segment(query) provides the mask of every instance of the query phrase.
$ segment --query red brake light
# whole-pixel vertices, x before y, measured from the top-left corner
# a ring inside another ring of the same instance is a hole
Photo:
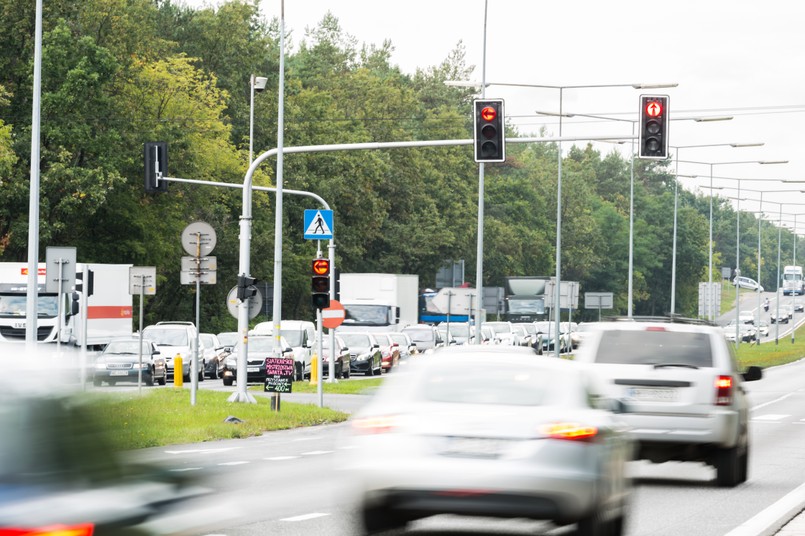
[[[356,419],[352,421],[352,427],[356,432],[366,434],[377,434],[391,432],[398,428],[400,424],[398,416],[377,416],[373,417],[369,417]]]
[[[730,376],[722,375],[717,377],[715,382],[716,392],[716,398],[715,405],[722,406],[731,405],[733,396],[733,378]]]
[[[648,326],[647,328],[646,326],[646,331],[655,331],[663,332],[667,331],[665,327],[659,326]]]
[[[63,525],[55,525],[37,528],[0,528],[0,536],[92,536],[94,529],[94,524],[80,524],[71,526]]]
[[[555,439],[560,439],[582,441],[590,441],[594,440],[598,433],[597,428],[592,426],[586,426],[576,423],[555,423],[544,426],[542,430],[548,437]]]

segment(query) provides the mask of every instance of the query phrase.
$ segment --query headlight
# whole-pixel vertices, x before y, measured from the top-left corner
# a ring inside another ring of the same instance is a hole
[[[106,364],[104,363],[95,363],[95,368],[98,370],[105,370],[106,368]]]

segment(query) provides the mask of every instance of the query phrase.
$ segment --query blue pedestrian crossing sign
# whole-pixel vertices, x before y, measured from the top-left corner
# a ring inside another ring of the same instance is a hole
[[[314,210],[304,210],[304,239],[311,239],[328,240],[333,238],[333,210]]]

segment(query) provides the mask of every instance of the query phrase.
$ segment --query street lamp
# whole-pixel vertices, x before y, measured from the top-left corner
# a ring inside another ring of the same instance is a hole
[[[555,278],[554,301],[556,338],[559,334],[561,323],[561,236],[561,213],[562,205],[561,201],[562,187],[562,151],[561,142],[562,134],[563,100],[564,89],[583,89],[629,87],[636,89],[652,89],[676,87],[678,83],[664,84],[650,84],[642,83],[620,84],[552,85],[493,82],[485,82],[481,84],[463,81],[444,81],[445,85],[456,87],[479,87],[483,89],[491,85],[499,86],[553,89],[559,91],[559,140],[557,140],[557,205],[556,228]],[[555,344],[556,357],[559,357],[560,353],[559,345]],[[634,140],[632,140],[632,153],[634,156]],[[629,305],[629,316],[631,316],[631,299]],[[634,120],[632,134],[634,137]]]
[[[709,320],[713,321],[715,317],[714,312],[714,293],[712,277],[713,221],[712,191],[713,187],[713,167],[717,165],[752,164],[770,165],[775,164],[783,164],[789,162],[786,160],[763,160],[741,161],[715,162],[688,161],[678,160],[680,162],[706,165],[710,166],[710,217],[709,240],[708,284],[706,302],[708,306],[708,316]],[[738,299],[739,290],[736,286],[736,299]],[[736,255],[736,269],[738,266],[738,259]],[[738,196],[740,198],[740,189]]]

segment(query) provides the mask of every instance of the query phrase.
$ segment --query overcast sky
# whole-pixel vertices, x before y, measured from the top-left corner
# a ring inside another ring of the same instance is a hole
[[[669,94],[672,118],[670,141],[672,146],[764,142],[765,146],[748,148],[712,147],[679,149],[679,159],[723,164],[713,165],[714,185],[734,188],[739,182],[718,177],[740,178],[744,196],[759,199],[758,190],[765,190],[763,211],[777,213],[779,206],[767,200],[804,204],[783,206],[783,212],[805,214],[805,183],[786,184],[769,179],[805,180],[805,126],[805,71],[802,60],[805,49],[805,2],[794,0],[676,0],[659,3],[636,0],[489,0],[486,27],[486,82],[560,86],[647,83],[677,83],[674,89],[636,90],[629,87],[564,89],[562,106],[565,113],[607,115],[628,121],[597,121],[575,118],[563,119],[563,136],[629,135],[637,115],[639,94]],[[485,0],[285,0],[285,27],[299,44],[306,27],[315,26],[329,9],[339,20],[343,30],[361,42],[379,44],[388,38],[395,47],[392,61],[407,73],[441,63],[460,40],[466,47],[468,64],[476,65],[475,82],[482,79]],[[559,89],[513,88],[490,85],[485,96],[505,98],[507,117],[525,133],[536,133],[544,126],[553,137],[558,133],[558,119],[534,114],[538,111],[559,112]],[[679,173],[706,177],[681,179],[688,188],[709,184],[711,166],[679,163]],[[281,0],[261,0],[267,18],[280,17]],[[730,122],[695,122],[684,118],[732,115]],[[761,160],[789,160],[788,164],[772,165],[723,163]],[[216,5],[224,0],[184,0],[192,6]],[[741,209],[758,210],[758,201],[743,201]],[[737,196],[735,189],[721,191],[718,195]],[[595,146],[607,153],[613,146],[599,143]],[[773,194],[773,190],[797,190],[797,193]],[[629,154],[629,144],[616,149]],[[798,226],[805,232],[805,215]]]

